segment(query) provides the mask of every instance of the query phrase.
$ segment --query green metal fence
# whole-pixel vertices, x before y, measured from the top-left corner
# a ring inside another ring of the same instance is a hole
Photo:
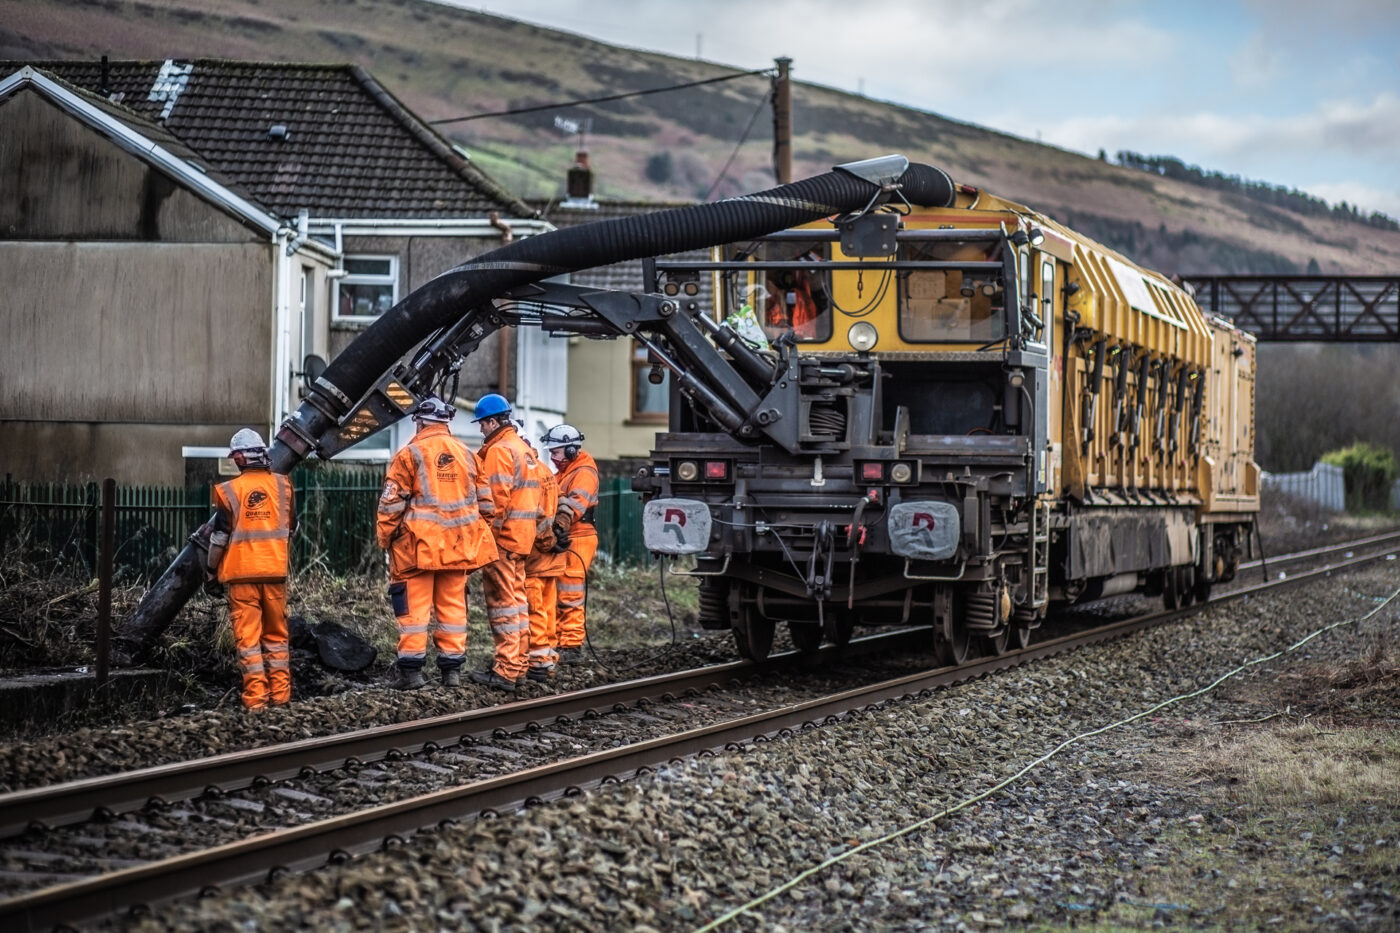
[[[642,538],[642,504],[638,495],[632,491],[629,479],[625,478],[604,479],[600,484],[598,507],[595,511],[595,522],[599,537],[599,560],[628,564],[645,564],[650,559]]]
[[[376,546],[374,528],[377,500],[382,484],[384,467],[316,462],[301,464],[292,472],[298,524],[291,557],[296,570],[314,567],[336,575],[356,574],[383,566],[383,553]],[[51,563],[95,575],[100,532],[101,484],[4,483],[0,484],[0,548],[35,563]],[[183,546],[188,535],[211,515],[209,487],[117,486],[115,567],[125,576],[151,580],[160,574]],[[645,563],[648,556],[641,537],[641,504],[626,479],[604,480],[596,513],[600,560],[624,563]]]

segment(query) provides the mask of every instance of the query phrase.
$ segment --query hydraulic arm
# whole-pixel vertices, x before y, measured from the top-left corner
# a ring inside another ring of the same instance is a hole
[[[268,453],[274,471],[286,473],[307,456],[331,457],[404,416],[418,398],[453,380],[464,358],[497,328],[534,322],[551,332],[603,337],[634,336],[674,374],[680,389],[714,422],[743,441],[765,436],[793,453],[801,447],[798,386],[796,357],[781,349],[772,357],[754,352],[727,327],[707,319],[694,304],[659,296],[600,293],[544,282],[572,271],[759,237],[825,217],[859,215],[894,199],[908,205],[951,206],[956,189],[944,172],[894,155],[841,166],[823,175],[729,200],[561,230],[511,243],[443,274],[410,294],[357,338],[315,382],[302,405],[283,422]],[[205,543],[193,538],[126,621],[115,641],[127,661],[143,654],[201,583]]]

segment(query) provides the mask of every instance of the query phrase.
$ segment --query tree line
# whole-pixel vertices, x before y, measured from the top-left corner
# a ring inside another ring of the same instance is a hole
[[[1332,206],[1321,198],[1296,189],[1215,171],[1208,171],[1171,156],[1145,155],[1129,151],[1120,151],[1115,154],[1118,165],[1169,178],[1185,181],[1216,190],[1235,191],[1257,201],[1309,216],[1330,216],[1385,230],[1400,230],[1400,222],[1379,211],[1363,214],[1359,208],[1344,201]]]

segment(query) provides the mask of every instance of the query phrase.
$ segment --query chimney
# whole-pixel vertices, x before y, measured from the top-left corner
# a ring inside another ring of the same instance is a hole
[[[588,152],[580,150],[576,154],[576,160],[573,166],[567,172],[566,192],[569,201],[592,201],[592,171],[589,165]]]

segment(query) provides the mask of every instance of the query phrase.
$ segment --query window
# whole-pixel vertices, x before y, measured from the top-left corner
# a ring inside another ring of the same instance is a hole
[[[372,321],[391,308],[397,302],[398,282],[397,256],[346,256],[344,260],[345,275],[336,282],[335,317],[337,321],[362,322]]]
[[[1033,339],[1049,346],[1052,340],[1054,301],[1056,295],[1055,278],[1055,260],[1047,254],[1041,254],[1041,283],[1039,300],[1035,310],[1043,325]]]
[[[659,384],[651,382],[653,366],[646,348],[640,344],[634,344],[631,366],[631,422],[660,424],[668,421],[669,407],[669,371],[661,368],[662,380]]]
[[[981,345],[1004,337],[1004,286],[1000,275],[974,270],[950,269],[907,270],[898,276],[899,333],[906,342],[974,342]],[[911,241],[901,244],[899,258],[903,260],[980,263],[990,261],[986,242],[944,241]]]
[[[771,343],[787,331],[800,343],[826,342],[832,338],[832,306],[829,271],[804,268],[799,264],[824,261],[829,257],[830,245],[825,243],[765,241],[748,258],[761,261],[798,263],[793,269],[773,269],[746,275],[738,282],[726,276],[724,313],[726,318],[746,305],[751,307],[758,323]]]

